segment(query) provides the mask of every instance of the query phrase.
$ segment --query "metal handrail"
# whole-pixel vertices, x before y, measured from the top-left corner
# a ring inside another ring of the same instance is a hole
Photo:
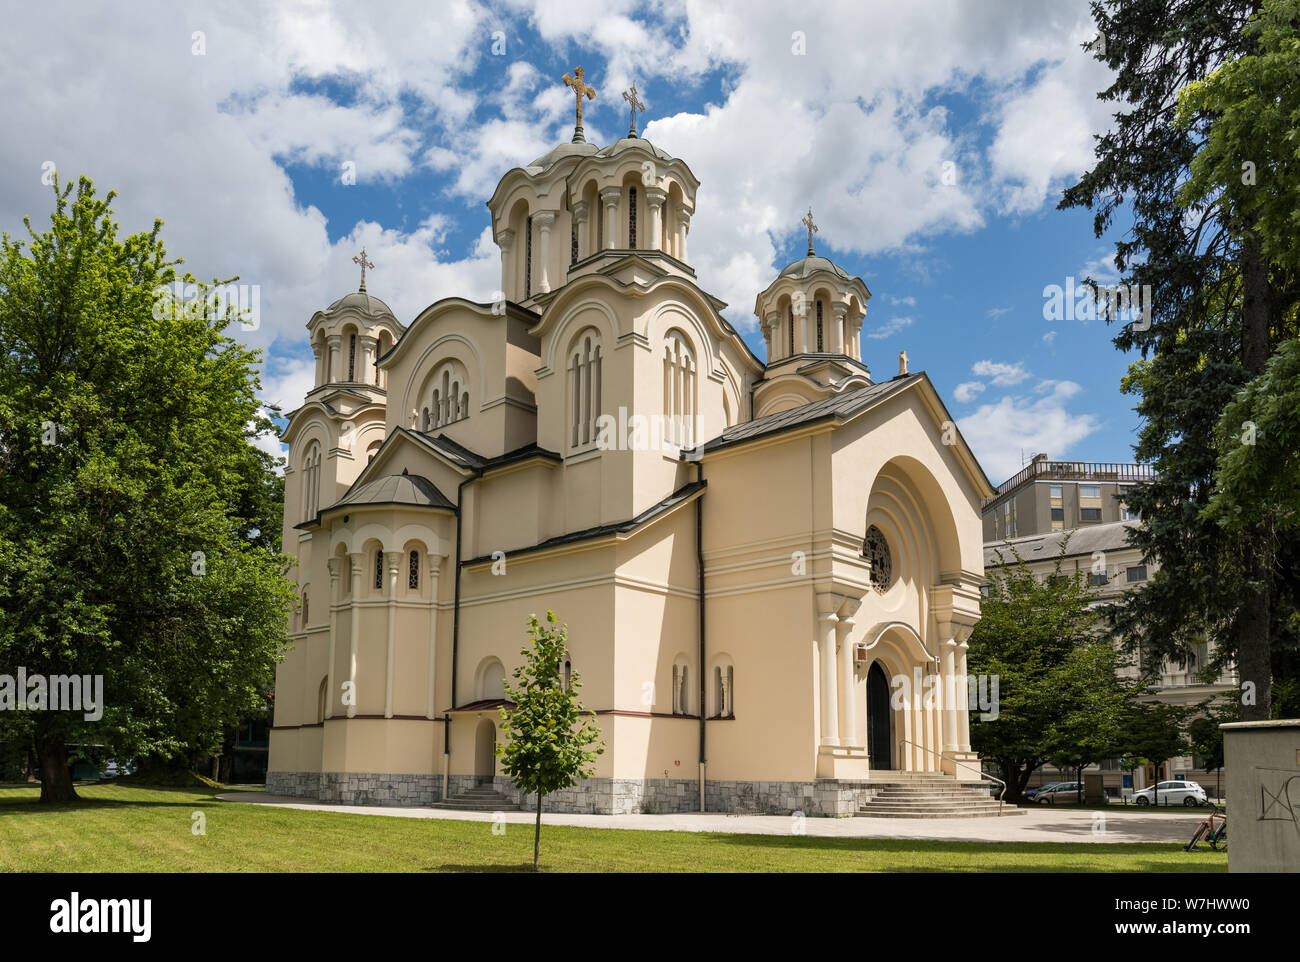
[[[953,757],[918,744],[906,739],[901,739],[904,743],[921,749],[942,758],[946,758],[961,766],[973,771],[977,771],[982,777],[992,780],[1002,785],[1002,790],[998,795],[999,807],[999,815],[1001,815],[1003,804],[1003,797],[1008,786],[1003,780],[959,761]]]

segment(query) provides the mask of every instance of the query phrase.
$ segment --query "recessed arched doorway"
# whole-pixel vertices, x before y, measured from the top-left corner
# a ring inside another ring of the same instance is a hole
[[[892,714],[890,706],[890,688],[888,676],[879,661],[874,661],[870,668],[867,677],[867,745],[870,769],[874,771],[892,769]]]
[[[488,719],[483,719],[476,728],[475,759],[475,775],[489,780],[495,775],[496,759],[495,753],[496,741],[496,729],[494,723]]]

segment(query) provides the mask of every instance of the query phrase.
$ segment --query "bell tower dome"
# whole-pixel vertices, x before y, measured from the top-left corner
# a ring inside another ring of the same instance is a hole
[[[818,230],[810,210],[802,221],[808,229],[808,255],[786,266],[771,285],[758,295],[754,308],[766,343],[767,364],[764,378],[756,385],[754,398],[755,418],[871,384],[870,370],[861,358],[860,333],[870,293],[864,282],[815,252],[813,236]]]

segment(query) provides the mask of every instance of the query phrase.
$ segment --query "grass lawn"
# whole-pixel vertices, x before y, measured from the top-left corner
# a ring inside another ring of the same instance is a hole
[[[509,824],[504,835],[492,835],[490,822],[402,818],[305,811],[219,801],[208,789],[152,789],[105,784],[77,786],[82,801],[58,806],[39,806],[37,786],[0,787],[0,871],[16,872],[316,872],[367,871],[430,872],[531,870],[533,826]],[[1179,844],[995,843],[878,840],[600,829],[542,826],[542,870],[578,872],[838,872],[842,871],[1075,872],[1226,872],[1228,855],[1209,851],[1184,853]],[[206,818],[206,835],[192,835],[192,813],[202,811]]]

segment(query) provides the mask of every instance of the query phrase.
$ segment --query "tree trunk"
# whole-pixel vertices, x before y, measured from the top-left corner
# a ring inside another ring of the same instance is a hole
[[[537,803],[535,829],[534,850],[534,864],[533,866],[535,873],[538,869],[541,819],[543,795],[540,791],[537,794]]]
[[[41,803],[76,801],[78,797],[75,791],[67,759],[67,747],[60,734],[50,737],[37,739],[38,760],[41,776],[41,790],[40,799]]]
[[[1246,580],[1236,623],[1237,663],[1241,682],[1254,684],[1253,703],[1242,704],[1242,721],[1270,720],[1271,716],[1270,588],[1272,577],[1268,532],[1257,526],[1248,532],[1244,542],[1243,574]],[[1242,362],[1245,372],[1253,379],[1263,371],[1271,352],[1271,295],[1267,265],[1259,237],[1253,226],[1259,215],[1251,213],[1242,245]]]

